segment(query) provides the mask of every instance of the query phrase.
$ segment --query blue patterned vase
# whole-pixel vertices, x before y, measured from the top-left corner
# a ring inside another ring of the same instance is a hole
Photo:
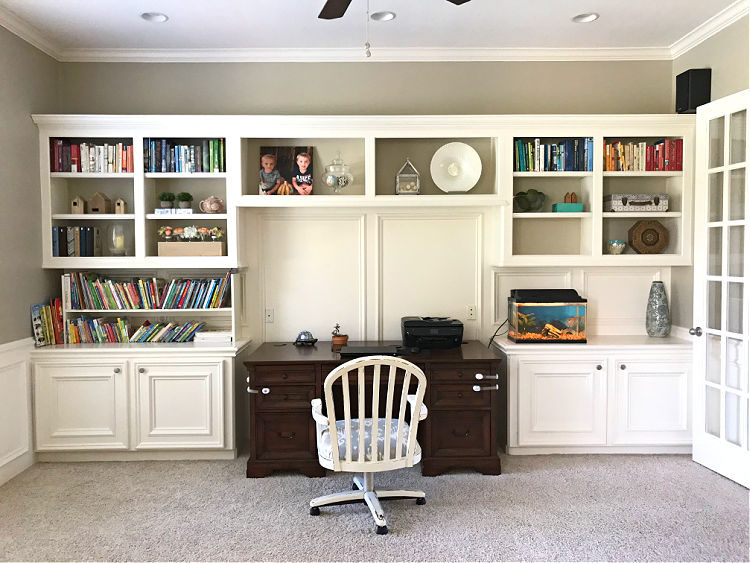
[[[663,281],[654,281],[652,283],[648,298],[646,313],[646,331],[649,336],[654,337],[665,337],[669,335],[671,327],[671,321],[666,292]]]

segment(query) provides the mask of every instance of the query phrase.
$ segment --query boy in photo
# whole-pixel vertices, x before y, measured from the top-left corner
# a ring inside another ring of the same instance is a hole
[[[311,195],[313,184],[311,158],[309,154],[305,152],[301,152],[296,157],[296,162],[292,174],[292,183],[298,194],[303,195]]]
[[[274,195],[284,180],[279,172],[276,168],[276,156],[270,154],[266,154],[261,157],[261,169],[259,173],[260,184],[259,185],[261,195]]]

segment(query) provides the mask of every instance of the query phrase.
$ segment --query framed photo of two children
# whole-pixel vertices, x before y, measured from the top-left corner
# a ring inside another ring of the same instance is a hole
[[[260,195],[312,195],[313,183],[313,146],[300,146],[296,147],[284,146],[265,146],[260,148],[259,191]]]

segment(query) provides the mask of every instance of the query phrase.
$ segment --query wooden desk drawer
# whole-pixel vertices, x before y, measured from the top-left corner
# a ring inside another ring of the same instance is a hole
[[[255,405],[258,410],[265,410],[269,411],[278,410],[304,410],[310,413],[312,400],[321,394],[316,392],[316,387],[309,385],[277,385],[269,387],[269,394],[259,393],[255,395]]]
[[[269,459],[316,458],[316,449],[314,424],[310,412],[290,413],[278,413],[256,412],[255,419],[256,458],[260,460]]]
[[[443,384],[427,385],[430,392],[430,408],[472,407],[477,408],[489,408],[491,405],[491,397],[490,393],[485,391],[475,392],[472,388],[474,384],[468,383],[462,384]]]
[[[445,456],[488,456],[492,453],[491,442],[491,411],[462,412],[450,411],[437,412],[431,411],[431,455],[436,457]]]
[[[315,384],[315,366],[311,364],[283,364],[281,365],[265,365],[255,366],[254,371],[254,379],[250,381],[260,388],[265,385],[282,383],[297,384],[304,383]]]
[[[476,374],[482,374],[483,376],[492,375],[496,375],[492,372],[490,363],[466,363],[464,364],[445,364],[433,365],[430,370],[430,380],[435,382],[440,381],[453,381],[451,382],[469,381],[473,384],[477,382]]]

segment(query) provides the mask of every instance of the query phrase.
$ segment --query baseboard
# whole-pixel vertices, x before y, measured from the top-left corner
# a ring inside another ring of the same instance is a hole
[[[194,460],[231,460],[237,457],[237,450],[197,451],[178,451],[144,451],[100,452],[36,452],[36,458],[38,462],[96,462],[119,461],[171,461]]]
[[[36,463],[36,456],[34,452],[29,451],[0,466],[0,486],[9,481]]]
[[[692,445],[685,445],[669,446],[657,445],[655,446],[569,446],[564,447],[548,446],[522,447],[506,447],[506,453],[510,455],[536,455],[559,454],[692,454]]]

